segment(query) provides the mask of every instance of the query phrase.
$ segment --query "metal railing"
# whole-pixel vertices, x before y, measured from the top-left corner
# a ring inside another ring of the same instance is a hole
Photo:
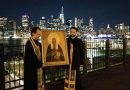
[[[23,73],[24,71],[23,72],[24,59],[23,61],[24,57],[24,45],[13,46],[5,45],[4,46],[4,62],[5,78],[5,90],[14,89],[23,89],[24,85],[24,80]]]
[[[129,60],[130,60],[130,39],[123,38],[121,39],[113,39],[95,40],[88,40],[84,41],[85,48],[84,53],[85,51],[84,63],[83,67],[80,67],[81,73],[81,75],[85,75],[90,72],[94,72],[94,71],[103,69],[108,68],[115,65],[124,64]],[[23,75],[24,57],[24,45],[17,45],[10,46],[12,45],[6,45],[0,44],[0,83],[0,90],[19,89],[24,89],[24,79]],[[59,80],[64,80],[65,73],[65,69],[61,66],[54,66],[52,67],[47,67],[44,69],[45,77],[45,83],[47,86]]]

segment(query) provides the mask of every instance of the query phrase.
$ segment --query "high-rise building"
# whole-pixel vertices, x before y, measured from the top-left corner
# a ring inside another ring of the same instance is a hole
[[[7,30],[7,18],[3,17],[0,17],[0,38],[4,37],[4,34]]]
[[[115,27],[116,35],[118,36],[122,36],[128,33],[129,33],[129,26],[125,26],[125,24],[123,23],[119,23],[121,24],[117,24]]]
[[[6,29],[7,23],[7,18],[3,17],[0,17],[0,28],[4,29],[5,27]]]
[[[70,29],[72,26],[72,21],[69,17],[67,20],[66,18],[66,33],[68,37],[70,34]]]
[[[39,26],[41,29],[45,29],[46,27],[46,21],[45,17],[41,17],[39,24]]]
[[[25,14],[26,15],[22,15],[22,26],[24,31],[29,31],[29,16]]]
[[[61,22],[59,21],[61,21],[59,17],[55,17],[52,15],[51,14],[51,19],[47,21],[47,29],[56,30],[61,30]]]
[[[61,24],[64,24],[64,15],[63,11],[63,7],[62,5],[60,16],[59,18],[61,19]]]
[[[12,20],[11,19],[8,23],[8,36],[16,36],[16,21]]]
[[[105,35],[106,37],[109,36],[114,37],[115,36],[115,32],[114,31],[110,26],[109,23],[106,28],[100,28],[98,31],[98,33],[101,37],[101,35]]]
[[[83,34],[90,35],[94,35],[95,37],[96,33],[94,30],[93,23],[93,18],[90,18],[89,20],[89,24],[85,23],[84,22],[83,18],[80,19],[80,18],[75,17],[75,28],[76,26],[79,30],[79,35]]]
[[[75,27],[78,27],[78,18],[76,16],[74,20]]]
[[[83,18],[79,19],[81,18],[77,18],[77,26],[78,28],[82,27],[82,25],[84,22]]]
[[[89,21],[89,27],[90,31],[94,31],[93,26],[93,18],[90,18]]]

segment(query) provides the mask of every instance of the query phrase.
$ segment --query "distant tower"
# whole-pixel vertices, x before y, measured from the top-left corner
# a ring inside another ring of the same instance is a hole
[[[31,26],[34,27],[34,21],[31,21]]]
[[[108,23],[107,28],[108,29],[110,29],[110,25]]]
[[[24,31],[29,31],[29,16],[25,14],[26,15],[22,15],[22,26]]]
[[[93,26],[93,18],[90,18],[89,21],[89,27],[90,31],[94,31]]]
[[[64,24],[64,15],[63,10],[63,6],[62,6],[60,15],[61,23]]]
[[[4,31],[7,25],[7,18],[3,17],[0,17],[0,29],[1,27]]]
[[[55,16],[51,15],[51,19],[53,19],[53,17]]]
[[[41,17],[40,22],[40,27],[41,29],[45,29],[46,27],[46,21],[45,17]]]
[[[9,21],[8,22],[8,35],[11,36],[16,36],[16,21],[12,20],[11,20]]]
[[[78,25],[78,20],[76,16],[75,18],[75,27],[79,26]]]
[[[5,36],[5,32],[7,31],[7,18],[3,17],[0,17],[0,38]]]
[[[78,18],[77,19],[77,27],[81,27],[83,23],[83,17],[82,19]]]

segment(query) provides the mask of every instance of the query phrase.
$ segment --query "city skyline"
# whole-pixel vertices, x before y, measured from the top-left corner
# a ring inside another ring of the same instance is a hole
[[[130,25],[130,11],[129,13],[130,5],[130,1],[128,0],[90,0],[52,0],[23,0],[19,1],[15,0],[11,1],[3,0],[0,2],[2,3],[0,7],[0,16],[6,17],[10,20],[14,19],[15,20],[18,22],[21,22],[21,16],[25,14],[29,15],[30,19],[30,21],[35,21],[34,23],[40,22],[39,21],[42,16],[43,16],[47,18],[47,19],[50,18],[51,15],[58,17],[60,12],[61,12],[61,8],[62,6],[64,7],[64,11],[65,19],[70,18],[71,18],[73,21],[75,16],[76,17],[83,18],[85,23],[88,23],[90,17],[94,18],[94,27],[103,26],[107,26],[107,24],[113,25],[124,22],[125,24]]]

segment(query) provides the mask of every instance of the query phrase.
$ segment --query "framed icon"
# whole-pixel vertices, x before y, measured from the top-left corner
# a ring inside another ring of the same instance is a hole
[[[68,55],[67,45],[65,31],[61,30],[42,30],[42,58],[44,66],[49,66],[64,65],[69,64]]]

